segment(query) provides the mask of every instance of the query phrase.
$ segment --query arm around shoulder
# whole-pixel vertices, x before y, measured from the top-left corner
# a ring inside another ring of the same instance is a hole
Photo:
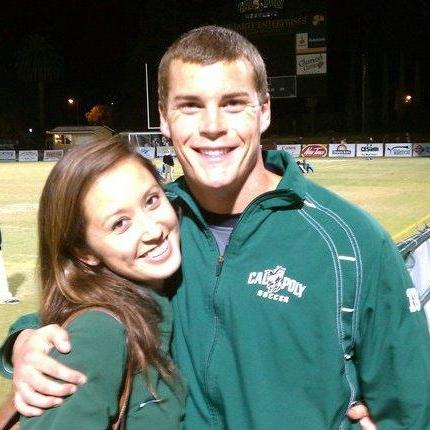
[[[23,330],[28,329],[34,329],[40,327],[40,321],[37,313],[33,313],[31,314],[27,314],[17,319],[9,328],[8,334],[6,338],[0,348],[0,354],[1,360],[0,367],[0,371],[3,376],[7,378],[12,378],[13,374],[12,357],[12,352],[14,343],[18,336]]]

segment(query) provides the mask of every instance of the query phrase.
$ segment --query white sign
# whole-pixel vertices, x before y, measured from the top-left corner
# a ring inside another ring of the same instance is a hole
[[[22,151],[18,151],[18,161],[29,162],[38,161],[38,151],[36,150],[24,150]]]
[[[308,48],[308,33],[297,33],[296,36],[296,51],[299,52],[301,51],[299,50],[303,50]]]
[[[44,152],[43,161],[59,161],[63,156],[63,150],[45,150]]]
[[[144,157],[150,159],[154,159],[155,157],[155,147],[145,146],[141,147],[139,147],[137,148],[137,152]]]
[[[296,57],[296,74],[299,75],[324,74],[327,73],[327,57],[326,53],[314,53],[316,54],[298,55]]]
[[[355,144],[347,143],[337,143],[333,144],[329,144],[329,157],[355,157],[356,151],[356,146]]]
[[[15,151],[11,150],[1,150],[0,153],[0,161],[15,161],[16,157],[16,155]]]
[[[420,143],[416,144],[413,144],[413,156],[428,157],[430,156],[430,143]]]
[[[385,146],[385,156],[388,157],[411,157],[412,155],[412,144],[410,143],[386,143]]]
[[[301,151],[301,145],[299,144],[284,144],[282,145],[276,145],[276,149],[289,152],[293,157],[300,157]]]
[[[161,157],[169,154],[173,156],[176,156],[176,154],[173,146],[158,146],[156,150],[157,157]]]
[[[356,146],[356,153],[357,157],[379,157],[383,156],[383,150],[384,144],[382,143],[357,143]]]

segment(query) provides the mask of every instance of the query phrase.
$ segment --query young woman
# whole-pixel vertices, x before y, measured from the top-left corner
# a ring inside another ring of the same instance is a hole
[[[21,419],[22,429],[104,429],[109,428],[118,416],[118,405],[128,367],[133,370],[132,388],[125,420],[126,429],[176,429],[180,427],[183,411],[183,392],[168,354],[171,331],[171,313],[168,300],[163,295],[163,280],[175,273],[180,265],[179,231],[177,218],[156,178],[156,171],[151,163],[139,155],[126,143],[116,139],[87,144],[73,149],[53,168],[47,180],[41,197],[39,211],[39,267],[42,292],[40,313],[43,324],[63,324],[70,315],[83,308],[91,308],[74,318],[67,327],[71,338],[72,350],[67,356],[53,351],[52,356],[87,375],[87,383],[82,386],[60,406],[46,411],[39,417]]]

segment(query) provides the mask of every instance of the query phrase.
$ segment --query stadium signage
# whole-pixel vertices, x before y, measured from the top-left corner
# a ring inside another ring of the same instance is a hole
[[[15,161],[16,159],[16,155],[15,151],[11,150],[1,150],[0,153],[0,161]]]
[[[59,161],[63,156],[64,151],[62,150],[45,150],[44,153],[43,157],[43,161]]]
[[[23,162],[29,162],[38,161],[38,151],[36,150],[21,150],[23,151],[18,151],[18,161]]]
[[[322,53],[326,52],[326,39],[324,34],[308,33],[296,33],[296,53],[301,54]]]
[[[266,9],[283,9],[284,5],[284,0],[243,0],[238,3],[238,9],[240,13],[246,13],[252,11],[260,11]]]
[[[277,150],[289,152],[293,157],[300,157],[301,151],[301,145],[299,144],[285,144],[281,145],[277,145],[276,148]]]
[[[296,56],[296,71],[297,75],[323,74],[327,73],[327,59],[325,53],[315,53],[317,54],[299,55]]]
[[[418,144],[414,144],[413,147],[413,156],[428,157],[430,157],[430,143],[420,143]]]
[[[385,144],[385,156],[388,157],[411,157],[412,155],[412,144],[410,143],[389,143]]]
[[[341,143],[339,144],[329,144],[329,157],[355,157],[356,149],[356,148],[355,144]]]
[[[358,143],[357,146],[356,151],[356,155],[359,157],[378,157],[383,156],[383,143]]]
[[[304,145],[301,152],[301,156],[304,157],[325,157],[327,154],[327,145],[319,144],[310,144],[308,145]]]

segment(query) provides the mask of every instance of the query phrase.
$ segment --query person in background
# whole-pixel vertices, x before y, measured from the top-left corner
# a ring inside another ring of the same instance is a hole
[[[163,162],[162,169],[162,173],[163,177],[166,182],[170,182],[174,180],[173,179],[174,159],[169,150],[169,152],[163,156],[162,161]]]
[[[2,239],[1,228],[0,231],[0,304],[18,304],[19,300],[15,297],[14,297],[10,291],[3,257],[2,252]]]

